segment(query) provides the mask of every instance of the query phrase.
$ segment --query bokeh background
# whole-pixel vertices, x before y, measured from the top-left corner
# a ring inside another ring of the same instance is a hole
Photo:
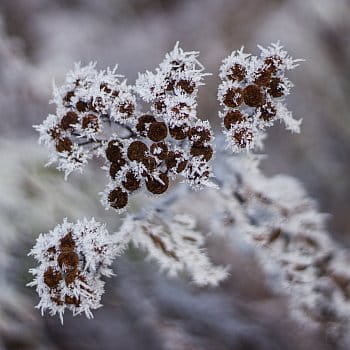
[[[217,75],[221,60],[233,50],[244,45],[247,51],[257,52],[256,44],[266,45],[279,40],[294,57],[307,60],[289,76],[296,86],[287,101],[296,118],[303,118],[302,134],[290,135],[278,125],[270,132],[265,151],[268,156],[261,164],[266,174],[287,173],[301,180],[312,197],[318,200],[321,211],[330,214],[328,225],[330,233],[344,246],[350,246],[350,221],[349,217],[350,191],[350,118],[348,103],[350,99],[350,0],[58,0],[0,0],[0,248],[0,349],[233,349],[238,350],[273,349],[332,349],[333,345],[323,336],[304,329],[289,319],[284,300],[269,291],[249,248],[236,247],[227,253],[234,264],[240,264],[240,270],[233,269],[231,280],[216,290],[196,290],[183,281],[172,281],[160,275],[154,265],[145,262],[140,254],[132,252],[118,262],[118,277],[107,283],[107,292],[103,300],[105,307],[98,311],[94,321],[67,317],[65,326],[61,326],[56,318],[42,317],[32,306],[38,302],[34,292],[25,287],[30,278],[26,270],[35,263],[26,255],[38,233],[47,231],[64,217],[94,216],[109,223],[111,228],[118,226],[118,220],[101,208],[96,195],[105,184],[93,166],[85,178],[73,177],[68,183],[52,168],[43,168],[47,154],[35,144],[37,136],[31,126],[40,123],[54,107],[48,104],[53,79],[60,84],[75,61],[98,61],[98,68],[119,64],[119,70],[132,84],[140,71],[154,69],[178,40],[185,50],[197,50],[201,52],[200,60],[212,75],[200,92],[199,105],[200,117],[207,118],[218,128]]]

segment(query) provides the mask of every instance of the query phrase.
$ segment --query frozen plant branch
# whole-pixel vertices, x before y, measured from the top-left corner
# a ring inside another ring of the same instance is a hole
[[[215,160],[216,180],[214,176],[212,163],[215,158],[214,138],[210,122],[197,116],[197,96],[207,74],[198,59],[198,52],[184,52],[177,43],[155,70],[140,74],[134,85],[129,85],[123,77],[117,73],[117,68],[98,71],[94,62],[83,67],[79,63],[67,75],[62,87],[54,86],[52,102],[56,105],[56,114],[49,115],[41,125],[34,126],[40,135],[39,141],[50,150],[49,164],[56,163],[58,169],[64,171],[66,177],[73,171],[81,172],[92,158],[102,158],[104,171],[108,180],[105,190],[101,194],[101,202],[107,209],[111,208],[120,214],[127,211],[131,196],[142,191],[156,197],[164,195],[156,206],[140,213],[128,213],[118,232],[110,235],[102,224],[84,219],[74,224],[65,221],[48,234],[40,235],[31,253],[39,263],[39,267],[31,270],[35,278],[30,285],[35,286],[41,300],[38,306],[44,312],[47,308],[52,315],[59,313],[62,320],[66,308],[76,314],[85,313],[88,317],[92,316],[91,310],[98,308],[103,291],[101,276],[111,276],[111,262],[130,243],[143,251],[172,277],[186,271],[194,284],[215,286],[228,276],[227,268],[213,265],[204,251],[205,237],[195,226],[196,219],[183,212],[173,212],[170,208],[182,198],[191,196],[191,192],[179,190],[175,181],[179,179],[195,191],[208,187],[215,188],[219,201],[211,203],[213,212],[226,195],[225,189],[241,175],[231,169],[224,170],[224,156]],[[289,131],[299,132],[300,121],[294,120],[285,105],[285,99],[293,85],[285,75],[287,71],[295,68],[300,60],[292,59],[278,43],[266,48],[259,47],[260,56],[245,54],[242,49],[234,52],[224,60],[220,69],[221,84],[217,95],[222,107],[219,116],[222,120],[227,148],[240,155],[231,157],[238,167],[250,158],[250,151],[262,145],[266,129],[280,119]],[[237,213],[242,219],[241,233],[250,235],[252,222],[245,205],[236,205]],[[235,191],[236,199],[245,197],[239,193],[245,189],[243,182]],[[266,229],[265,223],[257,224],[256,233]],[[173,182],[175,190],[168,191]],[[217,224],[221,225],[219,214]]]

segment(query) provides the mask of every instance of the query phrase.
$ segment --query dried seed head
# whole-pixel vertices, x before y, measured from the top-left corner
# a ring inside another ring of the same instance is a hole
[[[66,295],[65,296],[65,303],[71,305],[75,305],[76,307],[80,306],[80,299],[77,298],[73,296],[73,297]]]
[[[95,130],[98,131],[99,129],[98,117],[92,114],[88,114],[88,115],[83,117],[82,122],[82,128],[85,129],[90,128]]]
[[[75,243],[72,237],[72,233],[70,232],[69,231],[60,241],[60,248],[62,251],[65,250],[74,250],[75,246]]]
[[[212,158],[213,154],[213,150],[211,146],[205,146],[200,144],[196,144],[191,147],[191,151],[190,152],[192,156],[201,156],[205,159],[204,160],[208,161]]]
[[[156,159],[150,156],[146,157],[145,156],[143,160],[142,161],[143,165],[151,172],[155,171],[157,164]]]
[[[64,96],[63,101],[65,105],[69,105],[71,101],[71,98],[75,95],[74,91],[68,91],[70,92],[66,92],[68,93]]]
[[[230,72],[227,76],[228,79],[235,81],[242,81],[246,76],[246,68],[243,66],[237,63],[232,67],[231,66]]]
[[[259,86],[255,85],[256,84],[251,84],[246,87],[243,91],[243,96],[245,104],[251,107],[255,107],[262,106],[265,102],[265,98],[262,91]]]
[[[88,110],[88,104],[85,102],[80,100],[80,102],[79,100],[76,104],[76,109],[80,112],[84,112]]]
[[[119,112],[128,115],[126,116],[131,116],[134,112],[135,108],[134,104],[131,102],[125,102],[127,103],[122,103],[119,107]]]
[[[67,114],[62,117],[60,125],[63,130],[67,130],[75,125],[78,121],[78,116],[75,112],[69,111],[71,112],[67,112]]]
[[[59,283],[62,279],[62,276],[60,272],[55,270],[51,267],[50,267],[45,271],[44,276],[44,283],[50,288],[57,288],[59,284]]]
[[[264,62],[268,67],[268,68],[272,73],[276,73],[278,69],[278,65],[279,67],[282,62],[283,64],[283,61],[281,57],[276,55],[272,56],[270,56],[265,58]]]
[[[122,184],[124,187],[126,189],[131,192],[132,192],[140,188],[140,180],[136,178],[135,174],[131,171],[128,171],[125,176],[126,178],[122,183]]]
[[[146,144],[140,141],[133,141],[129,146],[127,151],[127,155],[130,160],[141,161],[145,157],[148,150],[148,148]]]
[[[57,139],[61,136],[61,128],[58,126],[54,126],[56,127],[51,128],[48,130],[48,134],[52,137],[52,139],[56,140]]]
[[[188,133],[186,125],[182,126],[174,126],[169,128],[169,132],[171,136],[172,137],[176,140],[181,140],[185,139],[188,135]]]
[[[157,120],[151,115],[143,115],[138,119],[138,123],[136,125],[136,129],[140,135],[145,136],[146,136],[146,129],[148,125]]]
[[[277,78],[273,78],[269,86],[268,92],[271,96],[275,98],[282,97],[284,94],[283,89],[281,83],[281,79]]]
[[[109,172],[110,175],[113,180],[115,179],[116,175],[126,163],[126,161],[122,158],[115,162],[111,163],[110,167]]]
[[[168,170],[172,170],[173,169],[177,166],[178,160],[181,156],[182,155],[178,153],[180,152],[169,151],[167,156],[165,160],[166,165]]]
[[[211,133],[209,129],[206,129],[202,127],[194,127],[190,129],[188,134],[189,140],[193,142],[200,143],[207,142],[211,140]]]
[[[108,143],[108,146],[105,152],[106,156],[106,157],[110,162],[117,163],[117,164],[121,162],[123,160],[122,153],[120,145],[121,144],[117,141],[116,141],[113,140]]]
[[[159,112],[163,112],[166,108],[166,106],[164,102],[165,101],[159,100],[157,101],[155,101],[154,104],[155,109]]]
[[[269,86],[270,82],[271,82],[272,74],[271,70],[267,68],[263,69],[262,69],[257,72],[256,77],[254,83],[260,86],[265,86],[265,87]]]
[[[59,138],[56,144],[56,150],[61,153],[65,151],[69,152],[72,150],[73,144],[71,140],[67,137],[63,137],[65,138]]]
[[[77,254],[73,251],[67,251],[69,250],[65,251],[62,251],[59,255],[57,260],[59,265],[62,268],[64,266],[69,269],[74,269],[78,266],[79,260],[79,258]]]
[[[116,209],[121,209],[125,207],[127,205],[128,201],[128,196],[127,192],[126,192],[119,187],[117,187],[109,193],[108,198],[108,200],[111,206],[112,207]]]
[[[109,94],[112,91],[110,87],[109,88],[107,83],[102,83],[100,86],[100,90],[105,92]]]
[[[239,123],[245,120],[245,118],[243,114],[238,110],[231,110],[227,112],[224,118],[224,124],[225,128],[229,130],[234,124]]]
[[[79,273],[78,273],[77,269],[73,269],[73,270],[68,272],[68,273],[65,274],[65,278],[64,279],[66,284],[68,285],[75,282],[76,279]]]
[[[159,176],[162,182],[154,178],[148,177],[146,181],[146,187],[148,190],[150,192],[154,194],[161,194],[165,192],[168,188],[169,184],[169,180],[168,176],[164,173],[161,173]]]
[[[186,92],[187,94],[191,94],[193,93],[195,89],[195,85],[192,81],[183,79],[179,80],[176,86],[180,88]]]
[[[149,127],[147,135],[148,135],[149,139],[155,142],[158,142],[166,138],[168,132],[166,124],[163,122],[152,122]]]
[[[247,128],[242,128],[240,129],[234,133],[233,137],[236,142],[236,144],[240,146],[242,148],[246,148],[247,145],[252,142],[253,136],[253,134],[251,130]]]
[[[242,103],[243,102],[242,91],[240,88],[229,88],[224,96],[223,102],[227,107],[231,107],[234,108],[240,106]]]
[[[150,148],[150,150],[151,154],[157,157],[158,159],[163,160],[167,157],[168,151],[168,147],[166,143],[164,142],[160,142],[158,143],[153,143]]]
[[[273,119],[276,115],[277,111],[275,107],[270,103],[267,103],[267,105],[261,107],[260,110],[261,113],[260,118],[264,120],[265,121],[269,121]]]

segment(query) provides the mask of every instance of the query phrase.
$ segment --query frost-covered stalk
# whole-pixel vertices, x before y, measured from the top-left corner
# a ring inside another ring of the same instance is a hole
[[[65,221],[48,234],[39,237],[36,245],[31,252],[41,265],[32,271],[35,285],[41,300],[38,306],[62,317],[65,309],[91,316],[91,310],[99,307],[103,288],[102,275],[110,276],[109,267],[113,259],[130,243],[146,252],[148,257],[157,262],[162,270],[173,276],[186,272],[197,286],[216,285],[228,276],[228,269],[211,263],[204,249],[206,237],[195,224],[205,215],[214,234],[225,234],[234,237],[241,236],[258,247],[258,256],[267,272],[278,270],[283,289],[290,297],[293,314],[319,325],[325,322],[340,331],[346,317],[350,278],[340,267],[345,265],[342,259],[334,254],[335,246],[324,231],[323,218],[295,181],[285,177],[266,178],[258,171],[256,159],[250,151],[262,145],[266,130],[277,120],[283,121],[287,130],[299,132],[300,121],[295,120],[285,106],[285,99],[293,85],[285,75],[288,70],[295,68],[300,60],[293,60],[278,43],[262,49],[259,56],[246,55],[242,49],[234,52],[224,60],[220,70],[221,83],[217,94],[223,110],[218,113],[224,127],[225,143],[221,134],[217,138],[217,152],[220,157],[214,157],[213,133],[209,122],[198,118],[196,110],[198,90],[207,74],[197,58],[198,52],[185,52],[176,44],[156,70],[139,75],[135,85],[130,85],[113,69],[97,71],[94,63],[82,68],[79,64],[67,75],[65,85],[54,88],[53,102],[57,105],[56,112],[35,128],[40,132],[40,141],[50,149],[50,163],[57,162],[59,167],[67,176],[73,171],[81,171],[90,159],[97,157],[102,158],[108,181],[101,200],[105,207],[115,209],[119,214],[127,210],[131,195],[144,191],[156,197],[162,195],[153,205],[140,212],[127,214],[118,232],[109,235],[103,225],[87,220],[71,224]],[[210,201],[210,212],[193,217],[185,212],[184,199],[195,207]],[[196,190],[211,187],[204,199],[188,188]],[[187,186],[179,186],[175,181],[179,176]],[[227,148],[237,154],[228,155]],[[212,168],[213,160],[215,165],[215,179]]]

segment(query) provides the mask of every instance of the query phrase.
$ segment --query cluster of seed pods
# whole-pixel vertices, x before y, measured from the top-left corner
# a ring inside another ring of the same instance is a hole
[[[289,93],[290,89],[293,85],[285,76],[286,70],[293,69],[296,65],[297,60],[293,60],[277,43],[266,49],[260,47],[261,53],[259,57],[250,55],[243,53],[243,49],[233,52],[229,57],[224,60],[220,70],[220,78],[223,80],[219,87],[218,98],[224,110],[218,114],[223,120],[223,125],[228,142],[234,152],[239,152],[243,150],[249,150],[258,145],[267,127],[272,126],[274,121],[278,119],[287,123],[290,121],[290,114],[283,105],[284,97]]]
[[[212,171],[208,164],[214,153],[210,143],[213,138],[209,122],[198,119],[196,115],[196,97],[203,75],[202,68],[196,58],[197,53],[186,53],[176,46],[174,50],[168,54],[155,73],[147,72],[139,77],[136,83],[136,91],[143,101],[150,104],[150,112],[137,117],[133,138],[123,139],[116,136],[110,139],[106,148],[106,158],[108,162],[108,169],[111,181],[103,195],[102,201],[107,206],[109,205],[118,210],[123,210],[127,204],[129,195],[141,188],[144,184],[149,193],[159,195],[168,190],[170,180],[180,175],[195,189],[207,184]]]
[[[104,283],[101,279],[101,275],[110,276],[112,273],[109,267],[117,253],[116,247],[104,226],[92,220],[85,220],[72,224],[65,221],[48,234],[40,235],[31,253],[40,264],[37,268],[30,270],[35,277],[31,285],[36,287],[41,300],[38,306],[43,310],[48,307],[53,313],[58,312],[61,317],[66,308],[70,309],[75,314],[85,312],[88,317],[92,316],[90,309],[95,309],[100,306],[100,300],[104,291],[103,287]]]

